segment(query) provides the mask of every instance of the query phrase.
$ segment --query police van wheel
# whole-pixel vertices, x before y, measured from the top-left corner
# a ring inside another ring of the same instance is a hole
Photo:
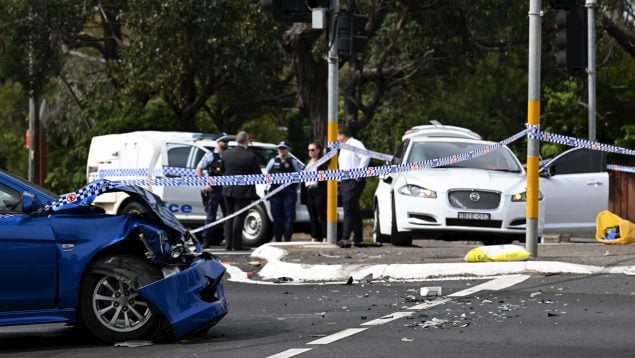
[[[271,227],[271,223],[269,220],[265,207],[262,205],[258,205],[248,211],[244,223],[242,236],[243,240],[243,245],[251,247],[256,247],[270,241],[272,236]]]
[[[120,213],[125,214],[139,214],[146,213],[147,209],[141,204],[137,202],[133,201],[128,203],[121,209]]]

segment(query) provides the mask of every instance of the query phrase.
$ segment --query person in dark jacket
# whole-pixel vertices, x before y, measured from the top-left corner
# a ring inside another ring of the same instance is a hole
[[[246,132],[242,131],[237,134],[236,138],[237,146],[229,149],[223,153],[223,158],[226,176],[239,175],[262,174],[257,156],[252,151],[248,149],[249,141],[249,137]],[[241,210],[258,198],[255,185],[225,185],[222,192],[227,208],[227,212],[231,214]],[[242,250],[242,233],[244,222],[247,212],[246,211],[226,221],[224,228],[225,234],[226,250]]]
[[[318,181],[314,182],[306,182],[302,184],[305,186],[306,198],[306,204],[310,219],[310,227],[311,237],[313,242],[323,242],[326,236],[326,198],[327,192],[326,185],[326,181]],[[308,171],[314,171],[327,170],[327,162],[318,167],[316,164],[322,156],[322,145],[318,142],[311,142],[308,146],[308,152],[309,160],[306,169]]]
[[[283,236],[285,241],[291,241],[295,219],[298,185],[294,183],[287,186],[279,192],[269,198],[271,211],[273,219],[273,233],[275,241],[280,242]],[[302,168],[296,159],[289,155],[289,146],[283,141],[278,144],[278,155],[270,160],[266,167],[266,171],[270,174],[299,172]],[[276,190],[281,184],[272,184],[269,190]]]
[[[224,175],[224,164],[222,156],[223,152],[228,149],[228,143],[230,139],[227,134],[223,133],[216,140],[216,150],[212,152],[208,152],[198,163],[196,169],[196,175],[201,178],[206,170],[208,176],[220,176]],[[201,193],[202,199],[206,214],[206,225],[216,221],[218,209],[220,206],[223,216],[227,216],[227,212],[222,192],[222,186],[215,186],[205,185]],[[213,243],[216,244],[222,242],[222,231],[215,228],[209,228],[203,232],[203,246],[207,247]],[[213,237],[217,235],[220,237]]]

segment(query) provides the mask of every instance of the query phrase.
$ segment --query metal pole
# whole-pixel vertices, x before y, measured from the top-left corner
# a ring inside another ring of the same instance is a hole
[[[587,69],[588,77],[588,122],[589,120],[588,128],[589,140],[596,141],[596,65],[595,63],[596,59],[595,36],[596,38],[595,29],[595,14],[596,0],[586,0],[586,4],[588,16],[588,47],[587,45],[588,53],[588,65]]]
[[[33,40],[32,35],[33,29],[32,14],[30,8],[28,17],[30,25],[30,31],[28,43],[28,61],[29,83],[29,135],[30,141],[28,155],[28,180],[36,184],[38,178],[37,171],[37,163],[35,159],[36,151],[38,147],[38,126],[37,115],[35,106],[34,85],[34,67]]]
[[[327,139],[329,143],[337,141],[338,123],[338,70],[339,66],[338,51],[338,36],[336,27],[337,15],[339,11],[339,0],[330,0],[330,16],[328,37],[327,44],[329,49],[328,52],[328,116]],[[335,244],[337,241],[337,181],[331,180],[327,182],[327,229],[326,236],[328,244]],[[337,169],[337,154],[329,162],[328,169],[333,170]]]
[[[541,0],[531,0],[529,12],[529,40],[528,97],[528,125],[532,128],[540,128],[540,94],[541,24]],[[527,141],[527,187],[526,228],[526,248],[534,257],[538,256],[537,248],[538,226],[538,207],[539,177],[538,173],[539,167],[539,139],[528,136]]]

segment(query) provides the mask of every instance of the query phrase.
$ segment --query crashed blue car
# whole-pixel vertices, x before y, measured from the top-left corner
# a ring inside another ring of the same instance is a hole
[[[200,244],[180,223],[157,196],[142,188],[105,181],[94,182],[75,192],[59,197],[22,179],[0,170],[0,326],[66,322],[83,327],[103,341],[112,342],[141,339],[150,340],[180,339],[205,332],[228,313],[222,283],[225,267],[213,256],[203,251]],[[91,204],[96,196],[119,190],[133,197],[147,208],[144,214],[108,215]]]

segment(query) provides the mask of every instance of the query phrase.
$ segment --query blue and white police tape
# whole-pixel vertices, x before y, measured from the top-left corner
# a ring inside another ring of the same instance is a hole
[[[543,141],[575,147],[583,148],[626,155],[635,155],[635,150],[629,149],[607,144],[605,144],[594,141],[567,136],[563,135],[540,131],[540,126],[534,125],[528,126],[528,130],[527,134],[529,139],[539,139]]]
[[[222,186],[266,184],[288,184],[312,181],[343,180],[392,174],[447,165],[471,159],[491,152],[524,136],[526,129],[512,136],[499,142],[476,149],[469,152],[457,154],[445,157],[404,164],[342,170],[328,170],[308,171],[289,173],[261,174],[207,177],[157,178],[122,179],[115,182],[105,181],[94,182],[80,189],[73,194],[77,197],[70,197],[78,200],[86,196],[105,191],[104,186],[117,184],[147,186],[191,186],[218,185]],[[322,164],[331,158],[337,152],[331,151],[320,160]],[[53,206],[64,205],[68,201],[63,198],[56,202]]]
[[[635,167],[620,165],[612,164],[608,164],[607,167],[607,169],[615,171],[620,171],[624,172],[635,173]]]

